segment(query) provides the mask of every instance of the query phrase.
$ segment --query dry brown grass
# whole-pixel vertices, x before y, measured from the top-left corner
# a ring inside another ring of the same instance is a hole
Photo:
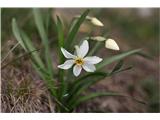
[[[38,77],[34,70],[31,66],[28,59],[21,58],[16,64],[9,65],[4,69],[2,69],[2,112],[54,112],[54,103],[50,96],[48,91],[42,80]],[[142,78],[144,79],[146,75],[153,75],[159,78],[156,73],[157,69],[155,62],[139,57],[135,57],[125,61],[135,62],[135,67],[133,70],[124,72],[114,76],[111,78],[107,78],[96,85],[91,87],[88,91],[109,91],[107,90],[118,91],[124,93],[124,94],[132,96],[144,101],[148,102],[149,98],[142,88],[140,83]],[[83,104],[74,112],[148,112],[148,106],[140,104],[132,100],[127,98],[115,97],[100,97],[93,100]],[[10,57],[11,60],[14,57]],[[108,67],[113,67],[112,65]]]
[[[51,112],[52,110],[51,106],[52,104],[50,100],[50,97],[48,92],[42,81],[37,77],[33,78],[34,77],[30,74],[34,73],[30,68],[29,70],[26,66],[22,66],[25,68],[18,69],[13,66],[9,66],[7,69],[3,70],[2,71],[2,112]],[[29,64],[28,67],[30,66]]]

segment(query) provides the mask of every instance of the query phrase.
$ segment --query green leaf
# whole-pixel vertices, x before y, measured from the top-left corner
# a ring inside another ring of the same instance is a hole
[[[111,73],[115,73],[114,72],[119,70],[119,68],[120,70],[123,65],[123,60],[120,60],[115,66]]]
[[[87,38],[93,41],[95,41],[95,43],[92,48],[90,52],[88,54],[89,56],[93,56],[92,55],[97,53],[101,48],[104,48],[101,46],[105,44],[104,41],[98,41],[92,40],[92,37]],[[105,34],[103,35],[105,39],[106,38],[108,37],[108,34]]]
[[[64,36],[63,25],[61,19],[60,20],[59,16],[57,16],[56,25],[58,37],[58,44],[59,48],[58,46],[59,51],[59,55],[60,63],[63,63],[64,62],[64,58],[60,48],[63,47],[64,47]]]
[[[45,12],[45,15],[43,15],[44,24],[46,32],[47,36],[49,32],[49,27],[51,26],[52,12],[52,8],[48,8]]]
[[[71,83],[71,86],[69,90],[68,104],[71,105],[69,104],[73,102],[71,101],[75,101],[80,94],[86,89],[90,86],[96,83],[104,78],[108,75],[108,73],[100,72],[94,72],[96,73],[91,73],[84,76],[75,81],[72,85]]]
[[[13,18],[12,21],[12,31],[16,39],[21,45],[24,49],[26,51],[27,51],[26,46],[25,48],[24,43],[21,37],[20,32],[18,26],[16,22],[16,19]]]
[[[95,52],[105,43],[101,42],[96,42],[92,49],[91,50],[88,54],[88,56],[93,56],[91,55],[95,54]]]
[[[78,20],[77,18],[77,20],[73,26],[72,27],[69,33],[68,34],[67,41],[66,39],[66,44],[65,48],[69,48],[71,44],[71,42],[72,44],[74,40],[76,35],[77,34],[79,29],[81,25],[84,21],[89,12],[89,10],[86,10],[81,16]]]
[[[12,27],[13,33],[16,38],[16,39],[25,50],[26,52],[35,51],[36,50],[28,36],[23,32],[21,31],[23,30],[20,30],[17,24],[15,19],[12,19]],[[38,52],[35,52],[31,54],[33,58],[37,63],[40,67],[41,65],[41,68],[44,68],[44,66],[38,54]]]
[[[141,49],[136,49],[134,50],[133,50],[119,54],[120,55],[116,55],[109,58],[106,58],[100,63],[96,66],[97,70],[98,70],[106,66],[107,65],[119,60],[120,60],[130,55],[132,55],[141,51]]]
[[[110,77],[112,75],[114,75],[121,72],[129,70],[133,68],[132,66],[128,66],[130,67],[123,68],[111,73],[109,73]]]
[[[26,52],[23,54],[15,58],[7,63],[0,68],[3,69],[9,65],[22,58],[22,57],[26,57],[30,55],[31,55],[32,52],[38,51],[38,49],[33,51],[27,52]]]
[[[76,107],[82,103],[83,103],[89,100],[93,99],[97,97],[104,96],[121,96],[121,94],[113,92],[99,92],[95,93],[92,93],[88,95],[84,96],[80,96],[77,100],[72,103],[71,102],[71,107],[72,109]]]
[[[112,73],[97,72],[88,74],[82,77],[77,80],[71,85],[73,87],[71,87],[69,92],[70,96],[69,95],[68,102],[69,100],[68,104],[71,105],[73,101],[77,101],[75,100],[79,98],[76,98],[85,90],[92,85],[102,80],[106,77],[110,77],[109,76],[117,74],[117,73],[125,71],[130,69],[133,67],[128,67],[126,68],[120,69]]]
[[[153,60],[153,56],[151,56],[145,53],[140,52],[136,54],[147,59],[152,60]]]
[[[40,69],[42,68],[35,63],[37,62],[32,61],[32,65],[40,76],[44,81],[48,88],[51,92],[53,96],[56,96],[56,91],[55,93],[56,87],[53,85],[55,85],[54,82],[54,80],[50,78],[49,74],[47,73],[45,73],[47,72],[42,69]]]
[[[2,58],[1,63],[1,64],[6,60],[10,53],[11,53],[16,49],[19,44],[19,42],[17,43],[10,49],[8,53],[6,53],[6,55]]]
[[[32,52],[31,55],[31,56],[36,63],[43,69],[45,68],[43,63],[40,57],[39,56],[37,51],[35,51],[36,49],[33,45],[31,40],[27,35],[27,34],[22,31],[21,30],[21,34],[23,41],[24,39],[24,44],[27,49],[27,51],[31,52],[29,51],[34,51],[36,52]]]
[[[45,28],[44,29],[44,25],[42,17],[41,12],[38,8],[34,8],[33,11],[35,23],[37,27],[37,29],[41,38],[43,44],[45,49],[45,57],[47,65],[48,70],[50,74],[51,79],[53,76],[53,70],[51,56],[50,51],[49,44]]]
[[[85,96],[81,96],[73,103],[72,104],[71,108],[73,109],[74,108],[80,104],[94,98],[102,96],[116,96],[129,98],[137,102],[143,104],[147,104],[143,101],[142,101],[130,96],[122,94],[123,93],[111,92],[96,92],[98,93],[93,93]]]
[[[58,36],[58,44],[59,58],[59,62],[61,65],[64,61],[64,57],[61,51],[61,47],[64,47],[64,36],[63,25],[61,19],[60,20],[59,16],[57,16],[56,23],[57,32]],[[64,70],[60,69],[59,70],[59,80],[61,85],[60,86],[58,93],[59,99],[62,99],[64,94],[65,94],[66,85],[64,81]]]

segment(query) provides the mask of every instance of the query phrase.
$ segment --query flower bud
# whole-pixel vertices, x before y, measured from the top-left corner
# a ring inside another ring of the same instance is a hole
[[[97,26],[102,26],[100,27],[104,26],[102,22],[96,18],[94,17],[91,18],[91,23]]]
[[[91,37],[92,40],[101,41],[99,42],[104,41],[107,39],[105,37],[99,36],[94,36],[96,37]]]
[[[116,42],[112,39],[107,39],[105,42],[105,47],[109,49],[116,50],[120,50],[119,47]]]

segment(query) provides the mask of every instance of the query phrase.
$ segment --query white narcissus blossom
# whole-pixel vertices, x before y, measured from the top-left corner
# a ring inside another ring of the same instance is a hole
[[[70,53],[66,50],[63,48],[61,48],[61,50],[63,54],[66,58],[68,58],[68,60],[66,60],[63,64],[59,65],[58,64],[58,68],[64,69],[68,69],[72,67],[74,64],[73,70],[73,74],[76,76],[80,75],[82,68],[86,71],[89,72],[94,72],[96,69],[94,64],[96,64],[102,61],[102,58],[95,56],[91,56],[85,57],[87,54],[89,50],[89,44],[87,40],[84,40],[82,44],[81,43],[80,47],[78,46],[74,47],[76,48],[76,55],[74,55]]]
[[[105,42],[105,47],[109,49],[116,50],[120,50],[119,47],[115,41],[116,40],[111,39],[107,39]]]

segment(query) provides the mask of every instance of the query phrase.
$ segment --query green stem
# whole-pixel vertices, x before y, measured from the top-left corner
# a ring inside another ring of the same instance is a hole
[[[95,45],[89,53],[88,55],[90,56],[94,54],[102,44],[103,43],[99,42],[97,43],[96,41]]]

